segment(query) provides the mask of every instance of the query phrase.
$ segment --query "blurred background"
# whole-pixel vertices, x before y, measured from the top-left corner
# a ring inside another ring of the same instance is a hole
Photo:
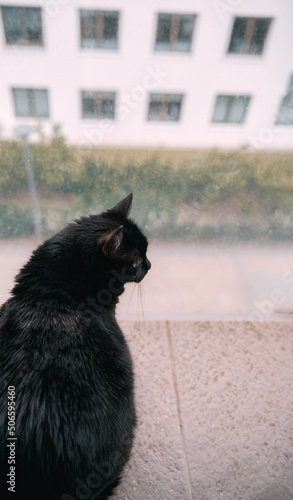
[[[16,273],[37,243],[79,216],[104,211],[132,191],[134,195],[132,216],[142,226],[150,241],[151,272],[138,292],[130,287],[121,302],[119,313],[122,318],[167,319],[229,317],[262,321],[278,317],[289,318],[293,302],[293,55],[293,4],[288,0],[151,0],[144,2],[129,0],[29,0],[6,0],[0,7],[0,100],[0,260],[1,270],[0,299],[6,300]]]

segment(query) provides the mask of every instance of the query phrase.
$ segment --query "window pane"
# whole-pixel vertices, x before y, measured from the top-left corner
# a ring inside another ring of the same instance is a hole
[[[163,101],[164,95],[165,94],[155,93],[153,94],[151,94],[151,101],[154,102],[159,102]]]
[[[280,106],[275,122],[277,124],[289,125],[293,125],[293,75],[291,75],[289,83],[288,90],[287,94],[282,98]]]
[[[117,12],[104,12],[103,38],[103,47],[105,48],[109,48],[113,49],[118,47],[118,27],[119,13]]]
[[[293,75],[291,75],[289,84],[288,91],[287,95],[285,96],[286,104],[287,106],[292,107],[293,107]]]
[[[229,96],[217,96],[213,117],[213,122],[225,122],[226,120],[226,116],[228,108],[229,102]]]
[[[171,121],[179,121],[183,96],[180,94],[169,94],[168,98],[170,102],[168,106],[168,119]]]
[[[97,45],[95,23],[96,25],[96,11],[92,10],[80,10],[81,33],[81,47],[96,47]]]
[[[176,43],[176,50],[181,51],[189,52],[191,49],[192,38],[195,20],[195,15],[181,15],[180,18],[178,35]]]
[[[284,104],[287,106],[285,107],[289,107],[293,108],[293,89],[291,89],[286,95],[284,98]]]
[[[233,98],[233,99],[229,112],[228,121],[231,123],[239,123],[239,124],[244,122],[245,115],[249,100],[249,97],[245,96],[240,96]]]
[[[35,115],[35,116],[42,117],[48,117],[49,115],[48,99],[48,95],[47,90],[39,89],[33,90],[34,107]]]
[[[13,89],[13,91],[15,110],[16,116],[30,116],[31,113],[30,109],[30,105],[28,91],[25,89]]]
[[[21,34],[20,18],[16,14],[16,8],[12,7],[1,7],[4,28],[6,43],[11,44],[20,43],[21,39],[22,39]]]
[[[103,100],[102,103],[102,117],[105,118],[113,119],[114,117],[114,109],[115,111],[114,101],[112,100]]]
[[[106,93],[106,92],[102,94],[102,116],[103,118],[114,119],[115,115],[115,94],[113,93]]]
[[[91,98],[87,97],[86,96],[83,100],[83,117],[90,118],[91,118],[95,117],[95,100]]]
[[[42,44],[42,29],[41,8],[24,8],[24,17],[22,21],[24,21],[25,31],[25,39],[31,42],[31,43]]]
[[[155,101],[151,101],[149,105],[148,119],[151,120],[161,120],[163,116],[163,106],[162,102]]]
[[[289,125],[293,125],[293,107],[288,107],[282,102],[280,109],[276,118],[276,124]]]
[[[171,102],[168,106],[168,119],[172,121],[178,121],[180,116],[181,104],[181,102]]]
[[[168,97],[171,103],[172,102],[181,103],[182,99],[182,94],[172,94],[168,95]]]
[[[268,30],[270,23],[270,19],[256,19],[255,22],[254,28],[253,35],[250,48],[251,53],[256,54],[261,54],[263,50],[264,43]]]
[[[158,17],[157,29],[155,49],[158,50],[169,50],[170,44],[170,36],[172,20],[172,15],[170,14],[159,14]]]
[[[95,116],[95,93],[93,92],[82,92],[82,114],[83,118],[94,118]]]
[[[230,43],[229,47],[228,52],[232,53],[236,52],[242,52],[244,51],[246,47],[245,38],[245,33],[247,22],[247,18],[236,18],[234,22],[234,24]]]

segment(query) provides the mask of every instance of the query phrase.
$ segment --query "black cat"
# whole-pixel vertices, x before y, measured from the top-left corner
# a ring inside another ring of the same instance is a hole
[[[115,306],[126,282],[140,282],[152,266],[146,256],[148,242],[135,223],[128,218],[132,198],[132,194],[105,212],[77,220],[39,246],[17,276],[11,297],[0,309],[0,498],[43,500],[106,499],[120,480],[121,472],[130,455],[136,420],[134,403],[132,362],[126,342],[115,318]]]

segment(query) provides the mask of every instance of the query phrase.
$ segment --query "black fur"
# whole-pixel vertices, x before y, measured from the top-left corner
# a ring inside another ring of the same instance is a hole
[[[134,402],[132,362],[126,342],[115,318],[115,306],[126,282],[142,280],[151,265],[146,256],[147,240],[139,229],[128,217],[132,199],[131,195],[103,214],[81,218],[39,246],[17,276],[11,297],[0,309],[0,471],[1,477],[0,498],[40,500],[106,499],[119,482],[122,470],[130,455],[136,420]],[[8,441],[8,423],[13,433],[13,413],[15,409],[16,434],[17,440]],[[15,493],[9,491],[11,476],[11,467],[15,466]],[[8,399],[8,389],[15,386],[15,398]],[[12,421],[8,422],[8,401],[10,405]]]

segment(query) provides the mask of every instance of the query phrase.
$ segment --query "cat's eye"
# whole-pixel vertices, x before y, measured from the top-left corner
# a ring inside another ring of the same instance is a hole
[[[133,264],[133,268],[137,268],[142,262],[142,260],[143,259],[139,258],[135,260]]]

